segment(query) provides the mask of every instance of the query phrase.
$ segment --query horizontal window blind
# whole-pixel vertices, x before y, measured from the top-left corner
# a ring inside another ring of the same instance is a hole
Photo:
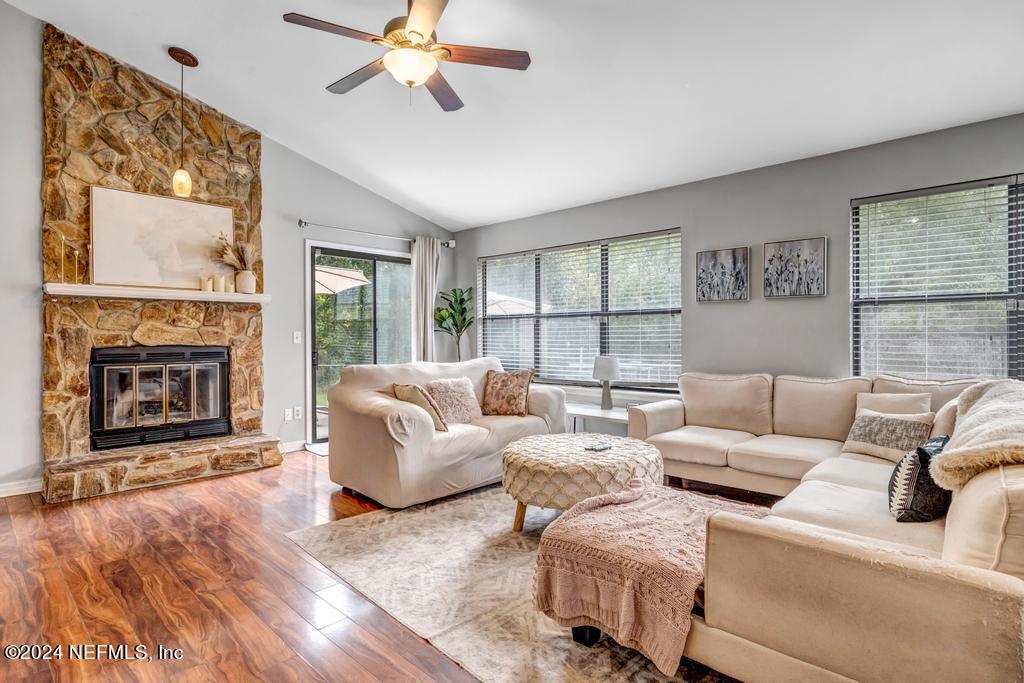
[[[965,377],[1021,377],[1023,331],[1020,307],[1022,295],[1022,179],[1021,175],[997,179],[852,202],[851,288],[852,292],[852,364],[854,373],[868,375],[891,374],[930,379]]]
[[[497,356],[507,369],[536,368],[538,379],[569,383],[592,383],[593,358],[597,355],[613,355],[619,359],[622,386],[673,386],[681,370],[681,251],[679,229],[669,231],[510,255],[481,258],[478,265],[478,347],[484,355]]]

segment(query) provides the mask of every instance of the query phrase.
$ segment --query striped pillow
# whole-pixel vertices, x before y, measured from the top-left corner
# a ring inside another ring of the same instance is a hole
[[[940,436],[930,439],[915,450],[907,453],[899,462],[894,469],[888,485],[888,501],[890,513],[895,517],[897,522],[927,522],[945,516],[951,503],[952,492],[938,486],[931,477],[929,466],[932,459],[940,454],[948,440],[949,436]]]

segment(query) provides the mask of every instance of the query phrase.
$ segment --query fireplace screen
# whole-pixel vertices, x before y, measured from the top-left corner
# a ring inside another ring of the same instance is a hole
[[[92,448],[98,449],[218,435],[229,433],[228,405],[226,393],[228,378],[228,352],[224,347],[130,347],[124,348],[94,349],[91,360],[92,416]]]

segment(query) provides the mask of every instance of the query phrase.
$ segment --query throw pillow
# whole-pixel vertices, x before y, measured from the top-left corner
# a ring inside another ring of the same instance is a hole
[[[413,403],[426,411],[432,420],[436,431],[447,432],[448,427],[438,405],[430,394],[422,386],[414,384],[394,384],[393,388],[396,398],[403,401]]]
[[[858,413],[843,448],[844,452],[860,453],[882,458],[895,462],[899,461],[905,453],[916,448],[927,440],[930,434],[934,413],[910,414],[885,414],[863,408]]]
[[[938,436],[930,439],[917,449],[906,454],[895,467],[889,481],[888,490],[889,510],[898,522],[927,522],[945,516],[950,505],[952,497],[952,492],[939,487],[932,478],[929,469],[930,461],[940,454],[948,440],[949,436]]]
[[[926,393],[857,393],[856,407],[858,412],[863,409],[867,409],[881,413],[892,414],[917,414],[929,412],[931,408],[931,395]]]
[[[520,371],[502,372],[491,370],[487,371],[482,410],[484,415],[503,415],[524,416],[528,414],[527,408],[530,385],[536,370],[529,369]]]
[[[438,406],[441,414],[447,424],[471,422],[482,417],[480,405],[476,397],[472,381],[467,377],[448,379],[439,379],[428,382],[425,387]]]

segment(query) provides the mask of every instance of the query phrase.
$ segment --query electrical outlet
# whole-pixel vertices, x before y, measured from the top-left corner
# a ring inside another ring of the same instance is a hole
[[[289,421],[293,420],[293,409],[291,408],[285,408],[284,411],[284,419],[285,421]]]
[[[293,331],[293,344],[297,345],[302,343],[302,335],[301,331]]]
[[[294,416],[296,420],[301,420],[303,416],[303,406],[296,406],[293,411],[294,412]]]

